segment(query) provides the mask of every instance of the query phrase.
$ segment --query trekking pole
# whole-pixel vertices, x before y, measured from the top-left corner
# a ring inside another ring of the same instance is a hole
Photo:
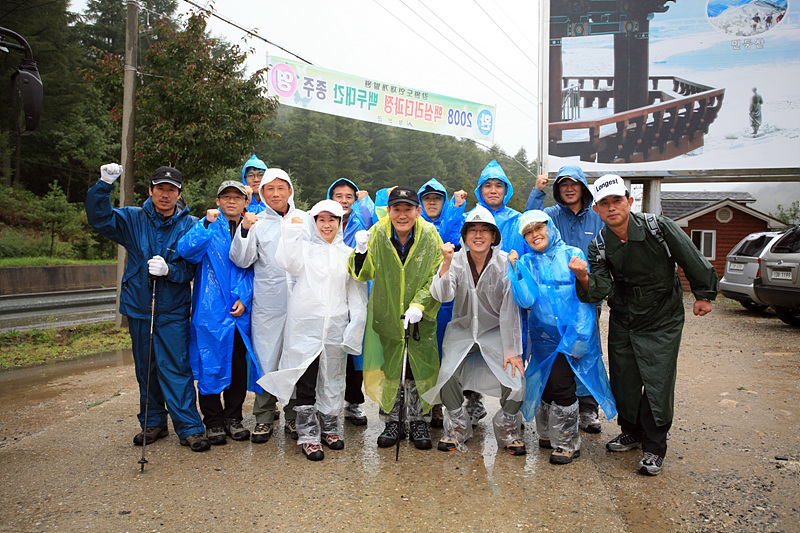
[[[149,390],[153,352],[154,311],[155,309],[156,287],[156,278],[151,276],[152,286],[151,309],[149,336],[148,359],[146,387],[146,396],[145,403],[142,448],[142,456],[138,463],[140,464],[140,472],[144,472],[144,465],[148,463],[145,457],[147,430],[147,426],[149,402]]]
[[[396,463],[399,459],[400,437],[405,429],[405,406],[406,384],[406,369],[408,357],[408,345],[410,333],[410,329],[406,327],[404,334],[404,345],[401,376],[401,387],[399,392],[400,396],[399,429],[398,437],[396,441]],[[405,320],[405,315],[401,315],[401,320]]]

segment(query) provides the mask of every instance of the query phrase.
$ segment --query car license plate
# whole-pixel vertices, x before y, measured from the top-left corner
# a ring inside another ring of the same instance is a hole
[[[771,278],[774,279],[791,280],[791,271],[783,271],[773,270]]]
[[[743,271],[745,266],[743,263],[731,263],[733,262],[729,263],[728,270],[731,271]]]

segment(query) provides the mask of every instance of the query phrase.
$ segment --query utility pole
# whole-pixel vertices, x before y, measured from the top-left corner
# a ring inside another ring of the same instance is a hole
[[[538,115],[539,121],[538,150],[539,174],[548,174],[549,132],[549,97],[555,97],[560,98],[560,95],[549,95],[549,80],[550,72],[549,68],[550,42],[550,1],[540,1],[539,26],[540,26],[539,51],[539,104]]]
[[[134,196],[134,183],[135,161],[134,157],[135,139],[135,99],[138,46],[138,18],[140,6],[139,2],[135,0],[126,0],[127,10],[125,52],[123,104],[121,147],[121,164],[124,172],[120,178],[120,206],[132,205]],[[125,326],[127,321],[119,312],[119,305],[123,273],[127,258],[127,253],[124,247],[118,245],[117,282],[117,310],[115,323],[117,327]]]

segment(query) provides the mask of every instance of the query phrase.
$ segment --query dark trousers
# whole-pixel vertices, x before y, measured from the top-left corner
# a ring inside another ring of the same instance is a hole
[[[552,367],[551,372],[542,395],[542,401],[550,404],[554,403],[563,406],[569,406],[573,404],[577,401],[576,390],[575,375],[564,354],[559,353],[556,358]]]
[[[319,357],[316,357],[295,385],[296,400],[295,405],[297,406],[314,405],[316,401],[316,388],[319,365]]]
[[[657,426],[645,391],[643,392],[640,400],[638,412],[638,420],[634,423],[626,420],[618,415],[618,422],[622,430],[630,434],[642,442],[642,448],[643,452],[649,452],[664,457],[667,449],[667,435],[671,427],[672,421],[662,426]]]
[[[237,328],[235,334],[231,365],[231,381],[228,387],[220,394],[199,395],[199,406],[203,416],[204,425],[208,428],[223,426],[225,419],[234,419],[240,422],[243,418],[242,408],[247,392],[247,357],[245,345]]]
[[[587,396],[581,396],[578,398],[579,402],[579,412],[584,413],[588,412],[597,414],[599,410],[599,405],[593,396],[589,395]],[[602,305],[596,305],[596,326],[599,337],[600,327],[600,318],[602,309]],[[602,353],[602,342],[601,344],[601,355]]]
[[[365,398],[362,390],[363,376],[363,372],[359,370],[356,370],[352,354],[347,354],[346,376],[345,401],[354,404],[361,404],[365,402]]]

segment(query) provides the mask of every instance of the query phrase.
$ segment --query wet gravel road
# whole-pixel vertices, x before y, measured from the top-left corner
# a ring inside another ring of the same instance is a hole
[[[719,532],[800,532],[800,330],[790,328],[774,317],[755,315],[724,299],[708,317],[694,317],[686,300],[687,317],[676,392],[676,413],[663,475],[651,479],[635,473],[640,451],[612,455],[602,445],[617,433],[616,423],[604,421],[602,435],[583,435],[582,456],[570,466],[550,466],[547,451],[537,449],[534,424],[528,424],[525,438],[530,454],[521,458],[497,451],[490,422],[498,401],[488,400],[489,415],[479,424],[466,452],[417,451],[405,441],[396,464],[393,449],[378,449],[374,443],[382,428],[374,402],[367,402],[370,424],[365,428],[345,427],[346,450],[327,451],[324,462],[307,462],[293,441],[278,430],[269,443],[232,442],[198,455],[179,445],[175,434],[148,447],[145,473],[139,471],[140,450],[130,443],[136,428],[137,393],[130,358],[120,353],[68,364],[0,373],[0,531],[420,531]],[[244,423],[252,427],[252,415]]]

